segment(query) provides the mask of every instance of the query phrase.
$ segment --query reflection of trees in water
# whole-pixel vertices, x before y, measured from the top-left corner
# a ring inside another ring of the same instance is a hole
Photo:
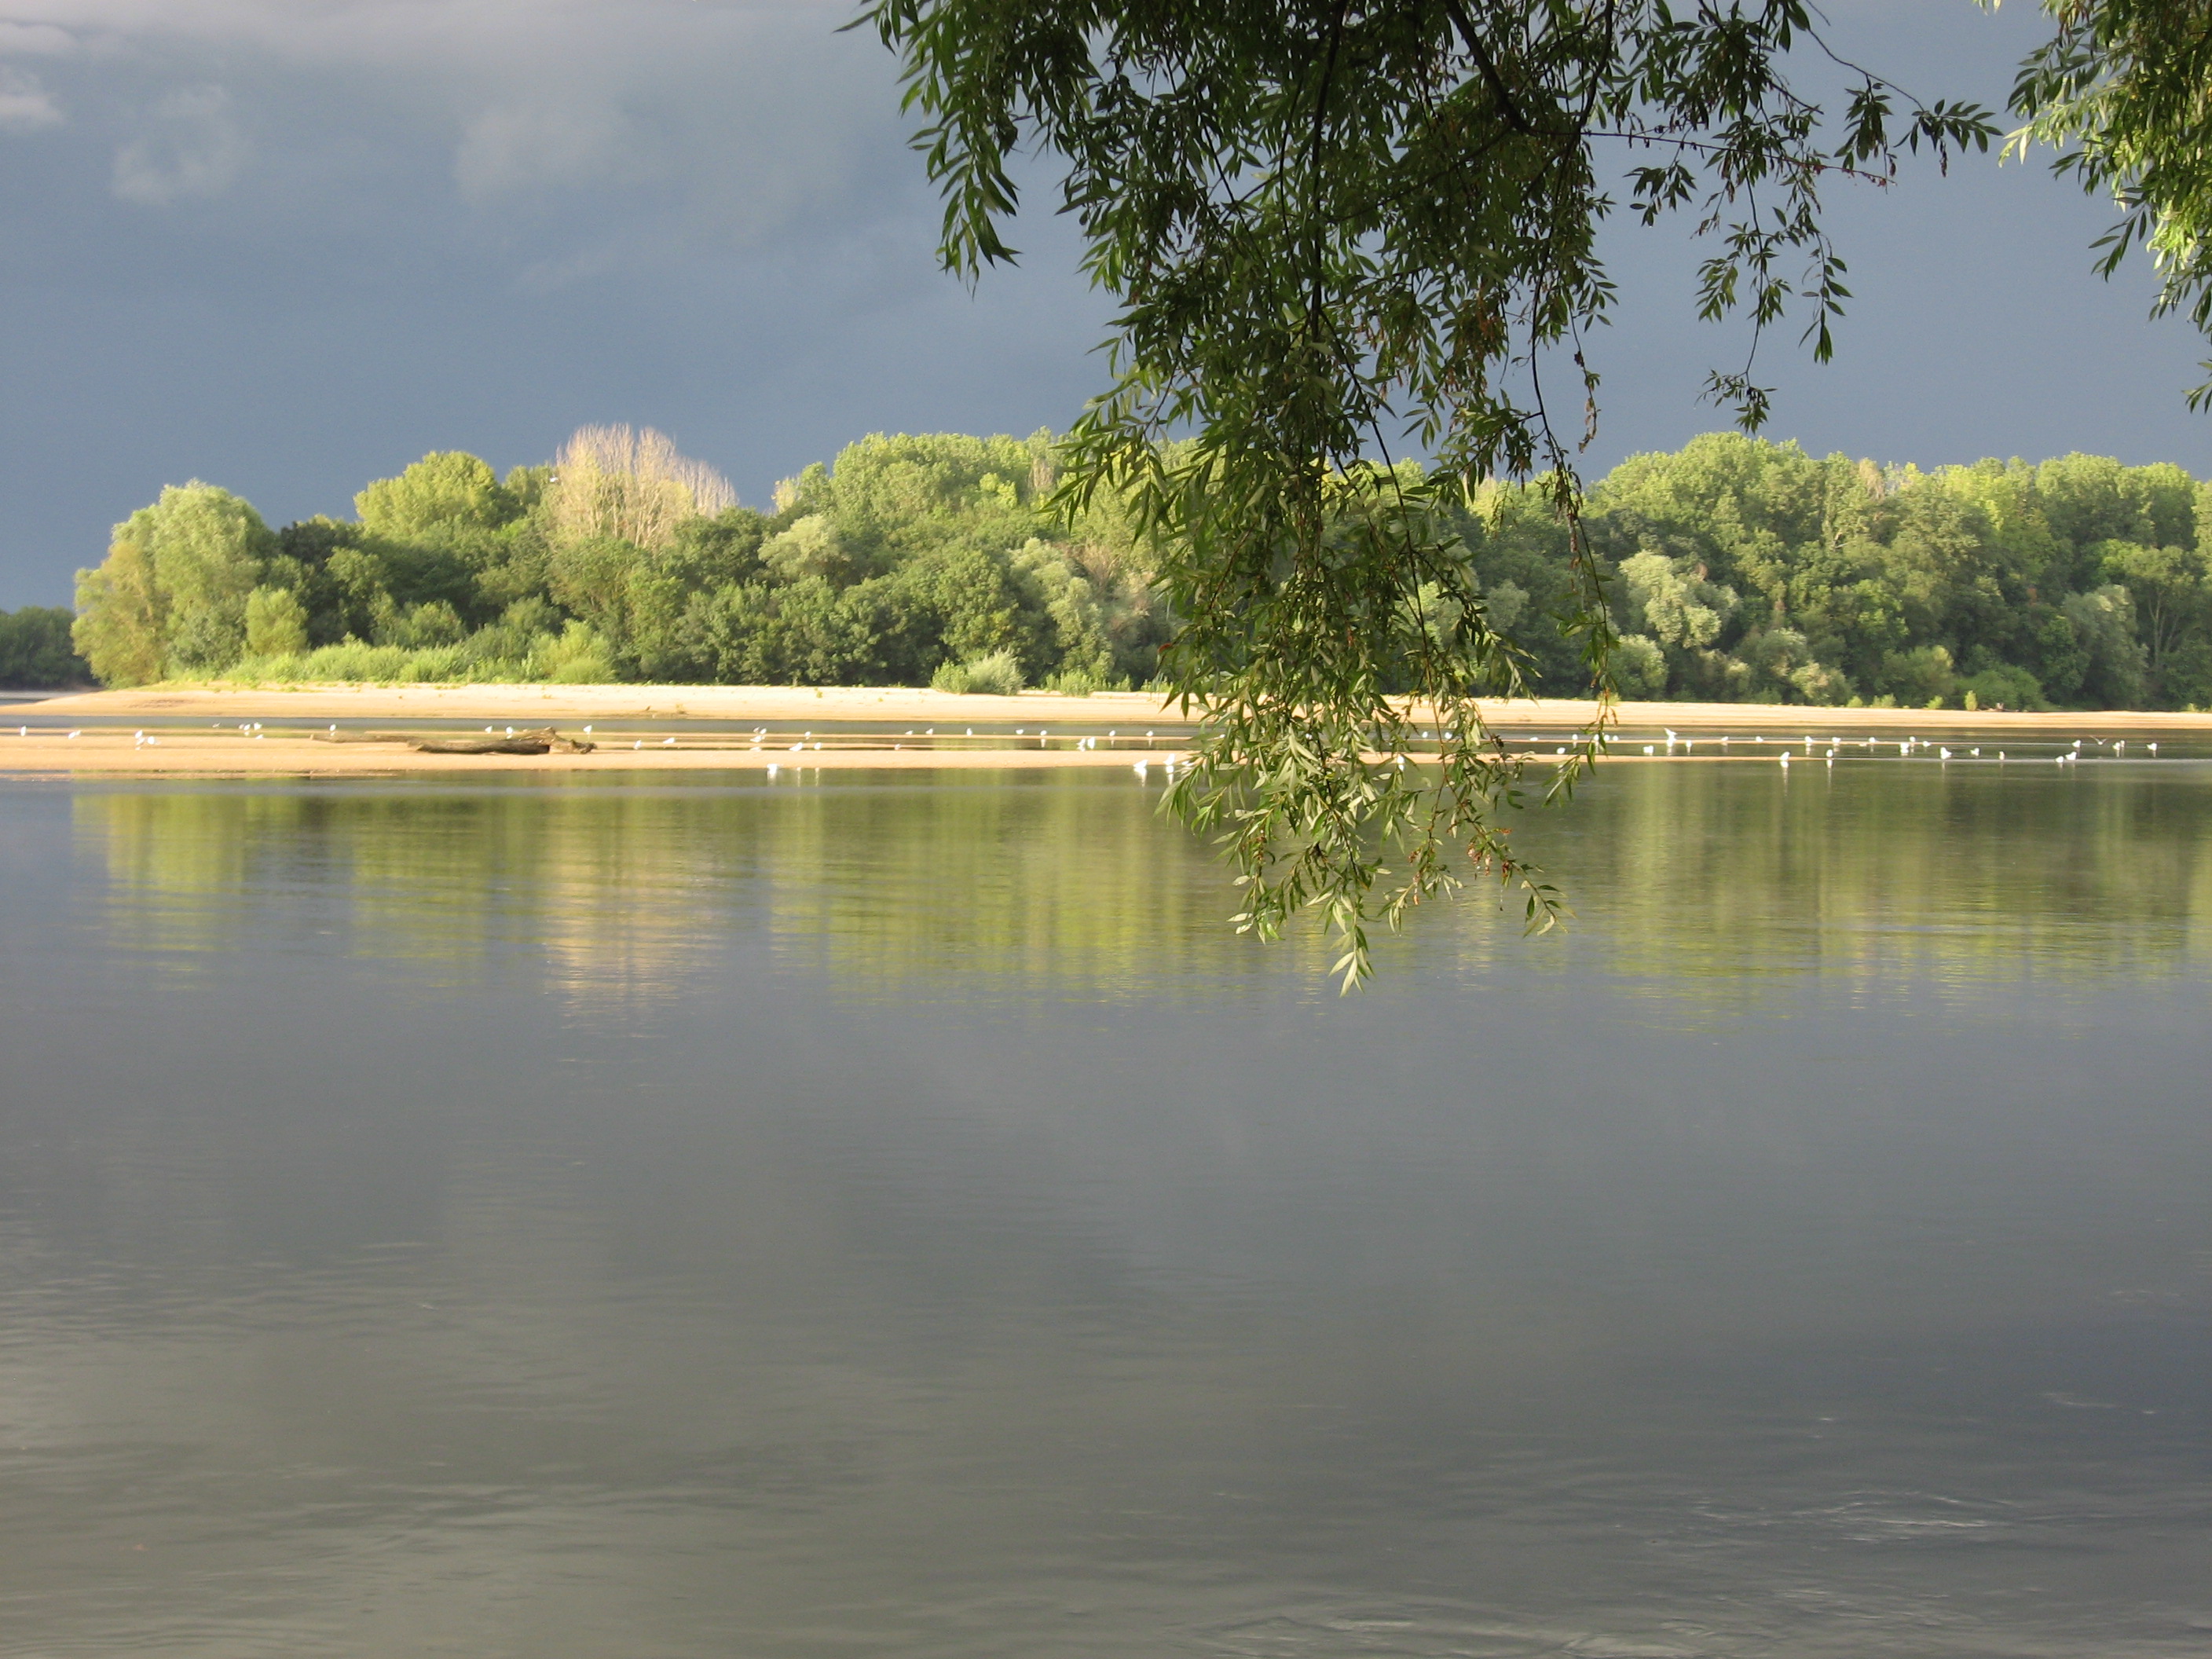
[[[956,995],[965,975],[1110,995],[1197,977],[1319,976],[1327,963],[1317,939],[1265,951],[1227,928],[1234,895],[1206,849],[1155,814],[1156,792],[1094,773],[1042,773],[744,787],[647,787],[264,793],[215,789],[79,794],[77,833],[111,879],[111,936],[153,951],[224,951],[336,927],[356,951],[400,959],[434,983],[467,984],[517,971],[546,975],[578,1010],[619,1008],[674,994],[738,933],[765,929],[781,960],[865,997]],[[1481,890],[1449,914],[1418,914],[1412,942],[1385,950],[1385,972],[1438,952],[1474,969],[1617,969],[1700,999],[1753,994],[1774,975],[1843,974],[1881,989],[2175,969],[2203,959],[2212,905],[2212,855],[2202,854],[2203,791],[2187,771],[2159,775],[1869,764],[1805,767],[1785,784],[1774,767],[1698,763],[1612,767],[1565,815],[1534,814],[1523,830],[1581,912],[1568,939],[1527,945]]]
[[[866,987],[892,982],[902,996],[925,995],[953,974],[980,972],[1104,985],[1249,968],[1261,954],[1224,925],[1232,895],[1206,852],[1155,815],[1157,793],[1089,773],[931,782],[848,781],[733,789],[677,787],[260,793],[215,790],[81,794],[76,806],[79,838],[110,874],[112,934],[149,951],[236,951],[281,931],[344,926],[354,950],[401,958],[454,985],[481,980],[519,948],[534,953],[572,1003],[605,1007],[670,995],[738,930],[764,925],[785,960]]]
[[[2175,970],[2206,957],[2212,908],[2212,848],[2205,842],[2207,792],[2193,772],[2100,774],[2055,768],[1842,763],[1831,775],[1816,757],[1784,783],[1778,766],[1691,763],[1615,767],[1563,817],[1532,825],[1531,839],[1577,900],[1583,936],[1598,935],[1611,968],[1680,982],[1729,980],[1803,970],[1863,978],[1869,989]]]

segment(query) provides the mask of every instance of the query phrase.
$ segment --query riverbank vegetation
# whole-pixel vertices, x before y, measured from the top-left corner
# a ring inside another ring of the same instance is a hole
[[[586,428],[550,465],[497,474],[473,455],[440,453],[359,493],[350,519],[318,517],[271,530],[243,499],[206,483],[173,487],[118,527],[106,562],[79,574],[75,643],[105,684],[222,678],[249,681],[632,681],[1092,690],[1152,682],[1176,623],[1154,580],[1161,561],[1122,504],[1100,496],[1072,522],[1047,507],[1059,468],[1054,436],[871,435],[780,485],[767,511],[739,505],[725,481],[652,432]],[[2081,456],[1917,471],[1723,434],[1625,462],[1589,491],[1583,526],[1607,580],[1620,691],[1632,697],[1844,705],[2030,708],[2212,707],[2212,491],[2179,468]],[[1555,619],[1574,602],[1567,535],[1541,483],[1487,485],[1441,510],[1493,625],[1524,653],[1533,689],[1571,696],[1587,689],[1588,670]],[[0,618],[0,671],[12,636]]]
[[[78,656],[71,643],[72,612],[62,607],[25,606],[13,612],[0,611],[0,689],[55,689],[88,684],[93,678],[88,665]]]

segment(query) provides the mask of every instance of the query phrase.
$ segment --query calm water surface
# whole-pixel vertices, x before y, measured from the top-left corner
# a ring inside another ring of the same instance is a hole
[[[1482,906],[1427,912],[1364,997],[1336,998],[1318,944],[1261,949],[1226,933],[1221,876],[1126,774],[534,787],[0,787],[0,1651],[10,1655],[933,1656],[2202,1656],[2212,1640],[2212,770],[2191,763],[1996,769],[1844,763],[1833,771],[1694,763],[1609,767],[1570,815],[1528,828],[1582,913],[1569,936],[1531,942]]]

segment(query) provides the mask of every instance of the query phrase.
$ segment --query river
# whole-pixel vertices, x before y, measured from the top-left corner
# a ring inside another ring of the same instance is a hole
[[[1340,998],[1319,939],[1261,947],[1224,927],[1232,895],[1206,851],[1155,814],[1159,783],[1119,772],[646,778],[626,783],[0,784],[0,1651],[28,1656],[2200,1656],[2212,1644],[2212,767],[2189,761],[2001,766],[1847,758],[1836,765],[1620,764],[1521,831],[1570,895],[1574,924],[1536,940],[1480,893],[1383,945],[1373,988]]]

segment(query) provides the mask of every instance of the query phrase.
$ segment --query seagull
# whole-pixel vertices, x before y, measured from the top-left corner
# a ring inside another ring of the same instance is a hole
[[[1643,746],[1643,752],[1647,756],[1655,754],[1656,745],[1647,744]]]
[[[1939,748],[1939,759],[1947,760],[1951,757],[1952,752],[1947,748]]]
[[[1790,763],[1790,757],[1786,750],[1780,756],[1780,765],[1786,770]]]
[[[772,780],[777,776],[780,768],[775,763],[770,763],[767,769],[767,776]]]
[[[2154,755],[2158,751],[2159,744],[2155,742],[2152,742],[2148,744],[2148,750]]]

